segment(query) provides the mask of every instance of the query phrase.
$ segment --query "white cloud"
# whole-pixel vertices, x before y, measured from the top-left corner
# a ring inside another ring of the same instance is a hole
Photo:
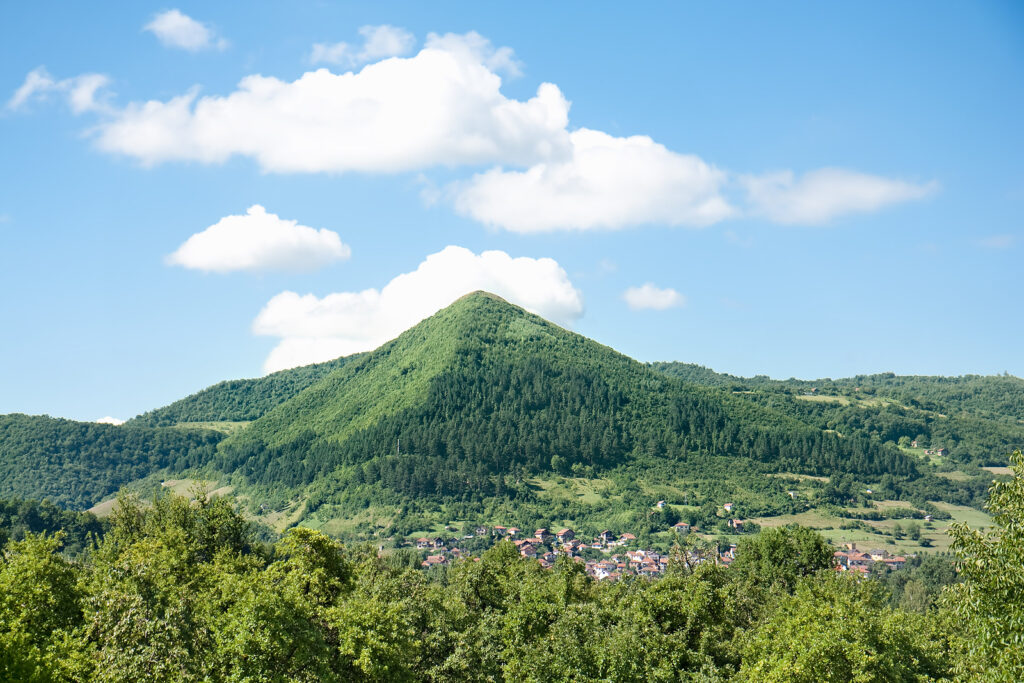
[[[735,212],[719,192],[726,179],[724,174],[695,156],[676,154],[646,136],[614,137],[599,131],[582,129],[571,133],[572,151],[569,159],[539,163],[522,172],[495,168],[452,186],[456,212],[484,223],[523,233],[568,229],[616,229],[644,223],[705,226],[728,217]]]
[[[107,416],[96,420],[95,422],[102,424],[121,425],[125,423],[125,420],[119,419],[111,416]]]
[[[370,62],[392,57],[408,55],[415,46],[415,37],[409,32],[403,29],[387,25],[365,26],[358,30],[364,41],[362,47],[358,49],[346,42],[314,44],[310,58],[311,63],[327,63],[347,67],[353,67]]]
[[[309,271],[349,258],[351,251],[336,232],[299,225],[296,220],[286,220],[266,211],[261,205],[254,205],[248,209],[246,215],[228,215],[203,231],[193,235],[167,258],[168,264],[206,271],[223,272],[242,270],[276,270]]]
[[[992,249],[1007,249],[1013,246],[1016,241],[1016,237],[1011,234],[999,234],[990,236],[980,239],[978,242],[980,246]]]
[[[151,22],[144,26],[143,30],[152,32],[164,46],[195,52],[210,49],[224,50],[228,45],[228,41],[218,38],[213,30],[206,25],[184,14],[175,8],[156,15]]]
[[[672,288],[660,288],[651,283],[646,283],[639,287],[630,287],[624,291],[623,298],[631,310],[643,310],[647,309],[658,310],[665,310],[685,305],[685,297]]]
[[[531,164],[566,152],[569,104],[555,85],[542,83],[534,97],[524,102],[507,98],[500,92],[501,78],[469,51],[426,47],[413,57],[388,59],[367,66],[357,73],[334,74],[324,69],[306,73],[292,83],[254,74],[243,79],[235,92],[225,96],[198,97],[195,91],[164,101],[133,102],[99,126],[98,145],[106,151],[125,154],[149,165],[174,160],[193,160],[208,163],[221,163],[235,155],[254,158],[264,170],[276,172],[394,172],[444,165],[496,163]]]
[[[778,223],[807,225],[822,224],[842,215],[874,211],[896,203],[922,199],[936,192],[939,185],[934,182],[919,184],[837,168],[823,168],[804,174],[798,181],[792,171],[783,171],[757,176],[741,176],[740,181],[745,187],[751,212]]]
[[[425,44],[428,48],[436,49],[462,55],[466,59],[481,63],[491,70],[497,73],[503,73],[509,77],[517,77],[522,75],[521,65],[515,57],[514,52],[510,47],[505,46],[498,48],[494,48],[490,41],[475,31],[471,31],[465,34],[448,33],[443,35],[432,33],[428,34]]]
[[[33,99],[44,99],[50,92],[66,95],[69,106],[76,115],[91,111],[110,111],[99,97],[100,91],[110,83],[110,78],[102,74],[90,73],[56,81],[44,67],[39,67],[28,73],[24,82],[15,92],[5,105],[8,110],[18,110],[24,108]]]
[[[271,298],[253,322],[253,333],[282,338],[263,364],[266,373],[375,348],[449,304],[462,295],[478,290],[488,291],[560,324],[569,325],[583,314],[582,298],[558,263],[550,258],[514,258],[502,251],[486,251],[478,255],[463,247],[450,246],[428,257],[414,271],[397,276],[381,289],[334,293],[321,298],[311,294],[303,295],[288,291]]]

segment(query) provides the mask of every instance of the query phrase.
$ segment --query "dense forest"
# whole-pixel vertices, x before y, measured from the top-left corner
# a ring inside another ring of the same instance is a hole
[[[1002,454],[1024,446],[1024,380],[1011,376],[981,376],[941,377],[899,376],[889,373],[832,380],[773,380],[763,376],[748,378],[716,373],[704,367],[686,363],[655,363],[650,366],[661,373],[695,384],[720,388],[758,404],[772,407],[808,424],[848,435],[862,434],[883,442],[918,441],[922,446],[945,447],[954,461],[959,464],[1002,465]]]
[[[356,480],[383,482],[387,487],[411,497],[434,496],[479,500],[505,492],[508,478],[547,472],[593,476],[631,463],[662,460],[681,462],[691,457],[724,456],[767,465],[771,470],[820,475],[840,471],[866,476],[916,477],[915,461],[897,449],[862,435],[840,436],[720,390],[695,386],[661,375],[639,363],[490,296],[481,294],[468,296],[374,352],[344,366],[221,443],[215,466],[221,472],[237,472],[259,486],[302,487],[349,468]]]
[[[0,549],[8,541],[19,541],[24,539],[27,534],[37,534],[63,532],[63,546],[59,549],[71,556],[77,556],[96,539],[104,535],[107,524],[89,513],[67,511],[46,500],[42,501],[15,499],[0,499]]]
[[[229,483],[255,513],[283,510],[302,500],[305,514],[352,516],[374,504],[415,521],[425,506],[458,517],[519,514],[524,519],[643,521],[649,501],[634,489],[633,481],[677,486],[659,495],[672,498],[682,486],[696,506],[739,497],[746,515],[798,513],[810,504],[854,502],[869,487],[922,508],[933,499],[980,507],[991,476],[976,465],[1005,465],[1004,454],[1024,441],[1018,408],[1023,381],[1011,377],[911,378],[882,375],[812,382],[733,377],[683,363],[644,365],[485,293],[465,297],[375,351],[253,379],[224,382],[117,427],[20,415],[0,416],[0,495],[48,499],[68,508],[86,508],[132,481],[189,477]],[[583,478],[607,493],[608,501],[569,501],[542,496],[536,482]],[[777,473],[829,477],[833,488],[792,503]],[[905,445],[915,438],[923,445],[947,447],[948,458],[931,462]],[[390,520],[396,529],[416,528],[414,521]],[[965,476],[937,476],[955,469]]]
[[[155,427],[174,426],[183,423],[244,422],[257,419],[270,409],[291,398],[340,367],[364,354],[357,354],[329,361],[276,372],[261,378],[230,380],[221,382],[171,404],[148,412],[130,420],[128,424]]]
[[[380,554],[370,546],[347,548],[319,532],[297,527],[273,544],[257,542],[248,523],[222,498],[193,501],[167,494],[146,507],[127,497],[119,502],[108,533],[78,562],[59,553],[60,536],[32,535],[7,544],[0,561],[0,679],[29,681],[250,680],[279,681],[835,681],[1019,681],[1024,668],[1024,455],[1014,454],[1015,477],[994,485],[989,502],[997,527],[985,535],[962,526],[953,528],[955,575],[942,557],[916,564],[900,582],[885,574],[862,581],[832,569],[832,548],[812,531],[795,527],[766,530],[740,543],[733,566],[725,567],[677,546],[664,578],[596,582],[565,555],[549,570],[521,557],[507,540],[474,559],[431,574],[413,570],[402,553]]]
[[[223,435],[214,431],[194,429],[164,429],[79,422],[42,416],[12,414],[0,416],[0,497],[46,498],[65,508],[86,509],[115,492],[123,485],[165,468],[178,471],[201,466],[210,461]]]

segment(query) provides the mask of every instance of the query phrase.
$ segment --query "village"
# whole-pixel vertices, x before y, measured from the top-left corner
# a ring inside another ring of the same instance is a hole
[[[516,527],[480,525],[466,531],[462,538],[421,537],[404,544],[429,553],[421,563],[422,569],[444,567],[461,560],[480,561],[474,550],[463,549],[470,545],[479,548],[482,540],[486,547],[506,540],[512,543],[522,557],[537,561],[542,568],[551,569],[562,555],[584,565],[587,574],[597,580],[615,581],[627,577],[655,578],[665,573],[670,561],[670,553],[637,547],[637,536],[628,532],[617,534],[605,529],[589,540],[579,539],[573,529],[565,528],[555,531],[544,528],[535,529],[531,535]],[[847,543],[833,554],[835,571],[852,572],[865,578],[879,562],[892,571],[902,569],[906,562],[906,557],[893,555],[883,549],[859,550],[855,543]],[[731,543],[726,546],[712,542],[680,543],[677,560],[692,566],[707,562],[728,566],[735,560],[737,544]],[[678,522],[671,528],[677,540],[682,540],[697,529],[685,522]],[[730,520],[730,526],[739,529],[743,523],[738,520]]]

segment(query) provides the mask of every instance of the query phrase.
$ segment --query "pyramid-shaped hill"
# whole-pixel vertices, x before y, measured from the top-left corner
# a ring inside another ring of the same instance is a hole
[[[485,292],[469,294],[371,353],[351,361],[273,409],[220,444],[218,470],[243,474],[252,484],[265,487],[303,487],[329,475],[338,486],[352,475],[361,482],[367,477],[409,493],[452,495],[489,495],[505,474],[597,472],[653,458],[672,461],[692,454],[740,457],[775,464],[779,470],[825,475],[835,471],[906,474],[914,471],[912,462],[895,450],[864,439],[844,439],[716,389],[684,383]]]

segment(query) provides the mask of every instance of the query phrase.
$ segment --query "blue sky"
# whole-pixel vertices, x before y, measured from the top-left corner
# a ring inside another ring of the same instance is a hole
[[[81,419],[134,416],[216,382],[374,346],[469,289],[487,288],[640,360],[684,360],[735,374],[807,378],[887,371],[921,374],[1024,373],[1021,259],[1024,249],[1024,12],[1018,3],[665,3],[644,8],[576,3],[518,3],[512,13],[487,3],[183,3],[37,3],[5,5],[0,22],[0,376],[0,412],[44,413]]]

